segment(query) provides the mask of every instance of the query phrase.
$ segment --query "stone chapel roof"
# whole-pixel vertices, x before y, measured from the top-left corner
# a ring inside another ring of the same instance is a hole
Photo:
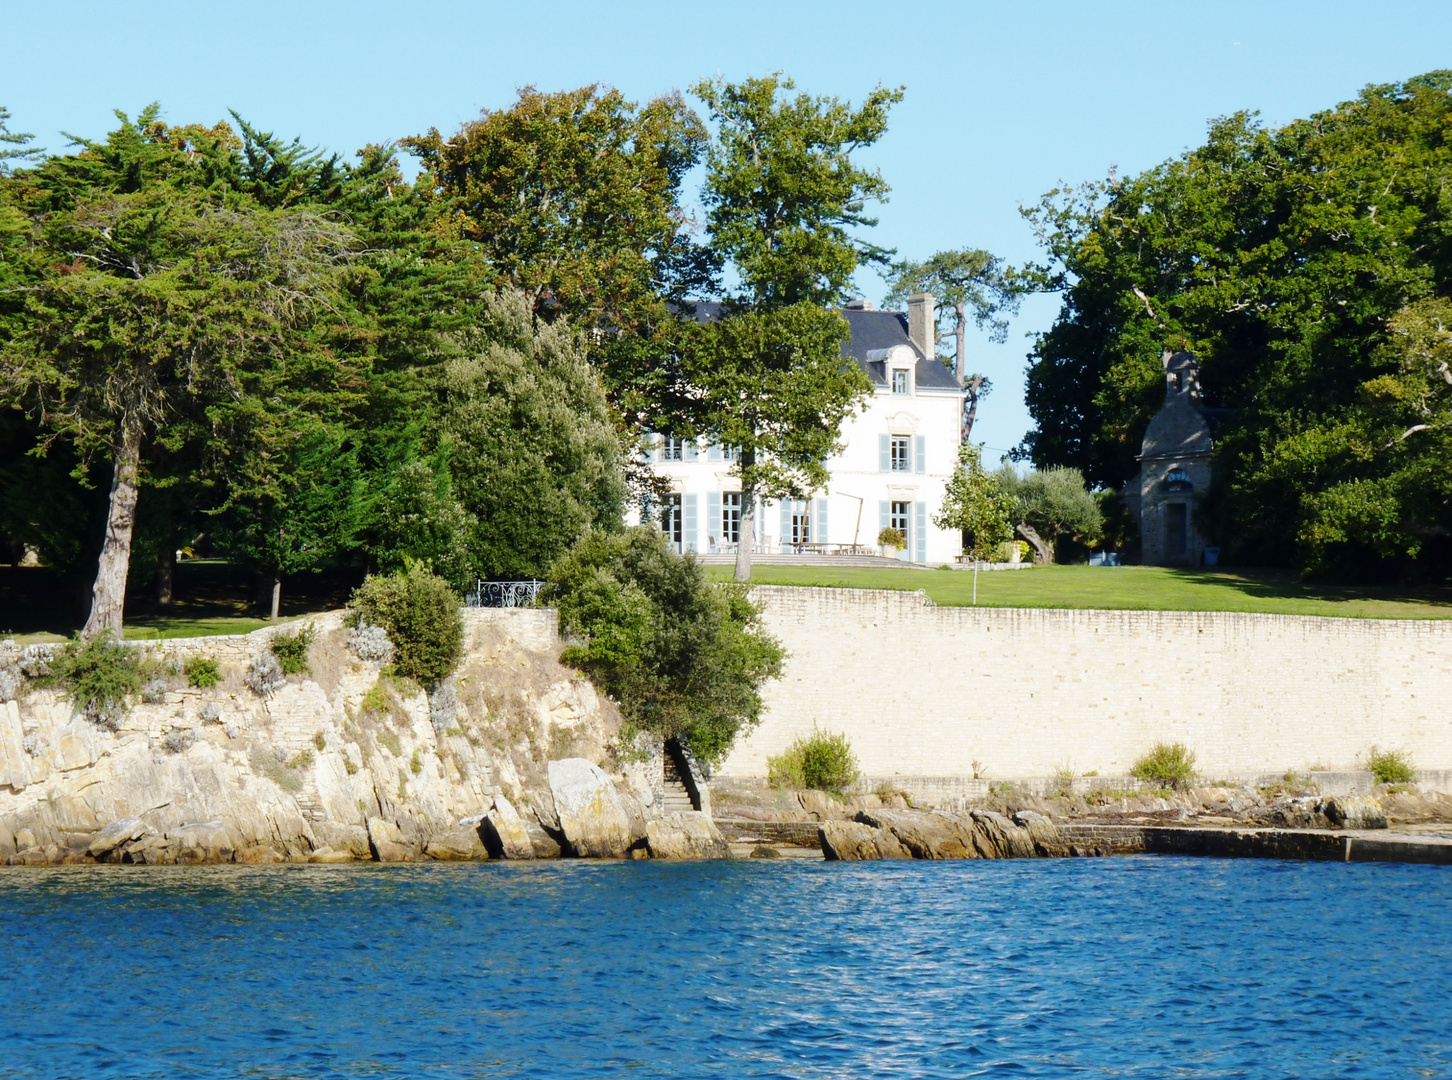
[[[1210,427],[1199,404],[1198,362],[1192,352],[1166,353],[1162,360],[1166,375],[1166,402],[1150,421],[1143,438],[1141,459],[1155,459],[1209,456],[1213,448]]]

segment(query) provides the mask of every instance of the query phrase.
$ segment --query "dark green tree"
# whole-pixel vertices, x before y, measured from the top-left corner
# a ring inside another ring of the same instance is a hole
[[[439,380],[438,437],[447,452],[453,497],[474,523],[469,551],[479,560],[473,570],[489,578],[543,577],[551,564],[591,528],[619,528],[625,491],[620,451],[601,379],[589,364],[582,336],[565,322],[535,323],[524,296],[511,292],[488,302],[484,323],[458,340],[461,356],[446,363]]]
[[[979,330],[987,330],[991,341],[1005,342],[1010,316],[1017,315],[1023,296],[1047,284],[1045,274],[1034,265],[1016,269],[981,248],[939,252],[922,262],[906,260],[892,264],[888,279],[890,290],[883,303],[890,306],[903,304],[910,295],[929,292],[938,301],[936,339],[942,341],[945,322],[955,342],[951,365],[968,393],[960,440],[966,444],[970,437],[979,401],[991,391],[991,383],[980,373],[969,373],[967,363],[967,329],[970,316]]]
[[[338,224],[305,210],[268,210],[228,191],[225,182],[234,143],[227,127],[172,129],[156,123],[154,106],[133,122],[125,117],[104,143],[80,143],[77,153],[52,159],[10,183],[24,184],[31,229],[52,260],[30,290],[3,352],[3,393],[44,425],[50,439],[68,440],[84,463],[98,456],[110,460],[112,476],[107,520],[86,634],[120,630],[132,536],[148,445],[178,453],[190,446],[219,475],[227,475],[232,499],[270,491],[288,447],[323,421],[347,395],[348,371],[311,331],[315,322],[337,318],[338,275],[352,241]]]
[[[760,613],[740,585],[718,586],[706,581],[701,566],[693,558],[677,556],[656,530],[638,527],[616,535],[591,531],[551,572],[552,598],[559,608],[562,628],[581,639],[563,652],[562,660],[581,669],[619,703],[630,735],[630,728],[684,741],[696,756],[715,763],[722,759],[738,736],[757,724],[763,707],[759,690],[767,679],[779,677],[785,653],[778,642],[760,626]]]
[[[735,468],[742,478],[742,542],[738,547],[736,580],[748,580],[758,498],[800,497],[825,482],[825,461],[838,446],[840,424],[871,387],[857,365],[842,362],[840,348],[847,335],[846,321],[829,309],[845,300],[853,275],[862,264],[885,263],[891,253],[864,240],[854,231],[876,224],[864,209],[869,201],[886,199],[889,188],[877,172],[859,166],[852,155],[883,137],[889,109],[903,92],[878,87],[858,109],[837,99],[795,94],[792,80],[778,74],[734,84],[721,80],[701,82],[692,90],[706,103],[718,132],[707,153],[708,172],[704,196],[711,249],[736,272],[740,291],[728,297],[720,322],[690,324],[679,329],[676,353],[682,360],[682,381],[689,389],[688,432],[700,432],[739,450]]]
[[[1372,574],[1444,573],[1452,564],[1452,493],[1433,426],[1399,437],[1418,423],[1421,391],[1403,397],[1416,369],[1397,327],[1425,320],[1424,304],[1452,293],[1452,245],[1446,192],[1452,189],[1452,150],[1445,136],[1452,110],[1452,72],[1438,71],[1400,83],[1367,87],[1356,99],[1274,130],[1244,112],[1212,122],[1205,144],[1134,177],[1050,193],[1030,214],[1055,265],[1065,300],[1059,319],[1035,346],[1027,397],[1036,425],[1022,449],[1037,463],[1080,467],[1095,485],[1117,486],[1134,475],[1143,430],[1162,399],[1159,357],[1166,348],[1190,348],[1200,356],[1204,403],[1218,413],[1214,483],[1200,518],[1233,560],[1296,565],[1308,571]]]

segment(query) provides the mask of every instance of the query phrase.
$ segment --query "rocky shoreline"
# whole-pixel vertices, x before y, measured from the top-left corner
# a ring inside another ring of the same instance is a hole
[[[144,691],[111,726],[86,717],[67,696],[19,677],[46,657],[5,642],[0,654],[0,864],[31,866],[71,864],[310,863],[571,857],[668,858],[725,857],[728,845],[706,814],[664,806],[660,744],[619,745],[619,715],[578,673],[559,664],[557,635],[548,609],[476,610],[466,611],[466,654],[455,676],[431,692],[391,678],[381,662],[355,654],[340,612],[316,618],[306,671],[259,690],[246,677],[282,626],[243,636],[176,640],[143,645],[149,674]],[[184,661],[198,656],[217,662],[220,677],[212,687],[189,686]]]

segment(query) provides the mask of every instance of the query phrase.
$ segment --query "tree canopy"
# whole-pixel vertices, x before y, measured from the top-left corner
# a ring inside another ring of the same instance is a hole
[[[1157,357],[1167,348],[1188,348],[1199,354],[1205,402],[1216,419],[1215,486],[1202,506],[1201,521],[1234,560],[1295,565],[1312,572],[1403,574],[1445,573],[1452,564],[1452,492],[1441,407],[1447,384],[1434,358],[1452,282],[1452,230],[1448,229],[1452,152],[1445,134],[1452,114],[1452,72],[1436,71],[1401,83],[1369,86],[1354,100],[1272,130],[1244,112],[1213,121],[1204,144],[1141,174],[1049,193],[1029,214],[1055,264],[1065,301],[1055,325],[1037,341],[1029,374],[1028,403],[1036,424],[1022,450],[1038,464],[1077,467],[1095,484],[1117,486],[1133,475],[1143,430],[1159,404],[1163,378]]]
[[[674,554],[658,530],[638,528],[615,534],[591,532],[552,570],[552,598],[559,608],[562,629],[579,639],[564,650],[562,661],[578,667],[618,701],[628,726],[684,742],[698,758],[718,763],[738,736],[758,722],[763,706],[760,691],[766,680],[779,676],[785,653],[778,642],[760,626],[760,613],[741,586],[709,584],[696,560]]]

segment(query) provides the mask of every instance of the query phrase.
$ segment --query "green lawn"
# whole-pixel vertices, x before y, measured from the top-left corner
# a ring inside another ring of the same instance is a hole
[[[983,572],[978,575],[978,605],[1004,607],[1225,611],[1369,618],[1452,618],[1452,589],[1441,587],[1348,586],[1308,585],[1286,572],[1239,570],[1215,571],[1144,567],[1053,566],[1014,571]],[[939,605],[966,606],[973,602],[973,573],[961,570],[949,570],[761,565],[754,569],[752,582],[762,584],[923,591]],[[733,574],[730,566],[708,566],[705,572],[714,580],[729,580]]]

